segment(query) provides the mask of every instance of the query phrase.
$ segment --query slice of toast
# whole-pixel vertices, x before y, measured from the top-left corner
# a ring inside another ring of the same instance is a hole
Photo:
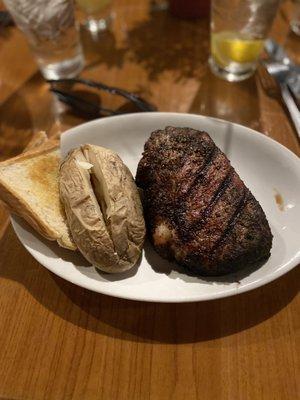
[[[0,163],[0,198],[5,204],[11,212],[23,217],[33,228],[46,238],[57,242],[61,246],[75,251],[76,247],[71,237],[66,221],[64,211],[61,204],[59,195],[58,176],[60,161],[60,154],[58,142],[49,141],[43,141],[41,136],[41,145],[37,148],[30,149],[26,152],[16,157]]]

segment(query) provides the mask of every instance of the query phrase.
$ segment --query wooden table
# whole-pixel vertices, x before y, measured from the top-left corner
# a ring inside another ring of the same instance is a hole
[[[299,384],[299,270],[295,269],[276,281],[254,291],[227,299],[191,304],[151,304],[122,300],[93,293],[75,286],[55,276],[37,263],[20,244],[8,221],[6,212],[0,208],[0,399],[39,399],[163,400],[225,399],[232,400],[295,400],[300,398]],[[84,76],[139,92],[163,111],[193,112],[219,117],[244,124],[259,130],[299,154],[299,145],[289,119],[277,99],[270,98],[264,93],[257,76],[238,84],[230,84],[213,77],[207,68],[208,46],[208,21],[188,22],[173,18],[163,11],[151,11],[147,1],[119,0],[116,5],[116,16],[113,31],[96,40],[81,32],[87,60]],[[73,115],[54,98],[39,73],[22,34],[14,27],[0,32],[0,158],[4,159],[21,152],[34,132],[44,128],[52,136],[82,122],[81,118]],[[292,57],[300,57],[299,40],[287,32],[286,8],[279,13],[273,32],[276,39],[285,44]],[[107,107],[125,107],[121,99],[105,96],[101,98]]]

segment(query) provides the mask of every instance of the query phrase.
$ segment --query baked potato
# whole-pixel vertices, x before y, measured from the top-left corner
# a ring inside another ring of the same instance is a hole
[[[145,237],[145,226],[140,198],[133,178],[129,170],[124,164],[116,153],[108,149],[98,146],[87,144],[70,152],[60,166],[60,196],[64,206],[70,230],[73,238],[83,256],[96,267],[105,272],[115,273],[127,270],[134,266],[140,257]]]

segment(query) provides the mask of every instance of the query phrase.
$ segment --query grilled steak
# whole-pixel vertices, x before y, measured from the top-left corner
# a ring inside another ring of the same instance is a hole
[[[144,210],[149,236],[156,250],[162,257],[175,260],[195,273],[203,275],[218,275],[233,272],[269,257],[272,243],[272,235],[265,215],[260,205],[232,167],[228,159],[216,145],[207,133],[188,128],[167,127],[166,129],[153,132],[145,145],[143,156],[139,163],[136,177],[137,185],[144,190]]]

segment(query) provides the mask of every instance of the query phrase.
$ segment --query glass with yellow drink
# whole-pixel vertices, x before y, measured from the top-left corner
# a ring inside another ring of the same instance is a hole
[[[212,70],[215,74],[229,81],[240,81],[245,79],[252,75],[256,68],[258,60],[264,46],[264,41],[269,31],[277,11],[280,0],[213,0],[211,10],[211,54],[209,62]]]

